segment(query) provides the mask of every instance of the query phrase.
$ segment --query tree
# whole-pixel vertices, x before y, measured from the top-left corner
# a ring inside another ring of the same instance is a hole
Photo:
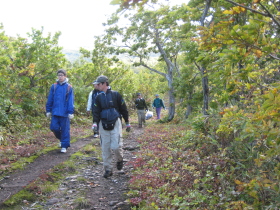
[[[116,55],[124,54],[134,58],[132,61],[133,65],[138,66],[142,66],[160,75],[165,78],[168,84],[169,100],[169,106],[168,121],[173,119],[175,112],[175,102],[173,80],[174,75],[179,75],[180,70],[176,63],[178,54],[180,53],[181,47],[181,43],[177,36],[180,28],[175,11],[175,8],[170,8],[166,6],[162,6],[160,9],[153,11],[148,10],[139,12],[135,14],[126,14],[125,16],[129,21],[128,26],[121,27],[117,26],[119,18],[117,13],[113,15],[110,20],[108,20],[107,26],[109,26],[106,31],[108,33],[103,38],[103,42],[109,44]],[[159,61],[163,61],[165,65],[164,69],[157,69],[153,68],[149,58],[153,55],[159,56]],[[121,38],[122,44],[120,44],[116,41]]]
[[[123,9],[127,9],[131,7],[140,6],[140,8],[143,8],[141,7],[150,1],[148,0],[112,0],[110,4],[115,5],[120,5],[120,8]],[[159,0],[150,0],[153,3],[155,3]]]
[[[39,110],[43,111],[41,104],[45,102],[45,97],[49,91],[50,79],[54,79],[55,75],[54,72],[63,67],[66,61],[64,54],[61,53],[62,48],[58,46],[58,39],[61,33],[57,33],[52,37],[50,33],[47,37],[43,37],[43,30],[38,30],[32,29],[32,33],[28,33],[29,40],[21,37],[13,38],[9,38],[10,42],[6,46],[9,50],[5,57],[9,59],[9,65],[2,68],[2,72],[5,72],[5,77],[9,78],[5,84],[12,90],[10,95],[6,97],[13,99],[13,104],[19,104],[25,114],[35,115],[39,115]]]
[[[126,100],[128,100],[128,104],[131,99],[137,88],[134,84],[135,84],[135,80],[136,76],[135,75],[128,65],[118,59],[116,55],[110,56],[112,52],[112,48],[106,44],[110,41],[108,39],[107,42],[103,42],[102,38],[96,35],[94,43],[94,49],[91,51],[81,48],[80,51],[85,59],[91,59],[91,63],[86,62],[84,65],[79,66],[75,74],[80,76],[74,78],[79,78],[80,82],[85,83],[85,87],[89,87],[96,78],[101,75],[105,75],[109,78],[109,82],[112,89],[117,91],[121,93]],[[81,91],[81,94],[84,95],[84,91]],[[93,88],[88,88],[89,92]]]

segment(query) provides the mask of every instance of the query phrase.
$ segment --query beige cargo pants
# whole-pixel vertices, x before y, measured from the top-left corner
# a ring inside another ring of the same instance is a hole
[[[122,126],[121,121],[118,117],[118,119],[115,124],[114,129],[109,131],[108,130],[104,130],[101,121],[99,124],[100,142],[102,150],[102,155],[104,170],[111,170],[112,172],[113,167],[112,163],[113,157],[112,151],[113,153],[114,151],[115,159],[118,162],[123,160],[123,153],[122,148],[123,144],[122,135]]]

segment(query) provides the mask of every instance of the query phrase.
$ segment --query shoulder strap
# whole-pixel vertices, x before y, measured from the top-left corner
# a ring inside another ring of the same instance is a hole
[[[116,106],[114,107],[118,109],[118,105],[117,96],[117,92],[115,91],[111,91],[112,93],[112,98],[113,102],[116,102],[116,104],[113,104]]]
[[[66,101],[68,101],[68,97],[70,90],[72,87],[72,85],[68,84],[66,95]]]
[[[113,94],[114,96],[113,92],[112,90],[108,95],[107,93],[107,98],[106,96],[108,108],[114,108],[114,105]],[[111,100],[111,104],[110,102]]]
[[[54,83],[53,85],[54,87],[53,92],[53,96],[55,94],[56,86],[57,88],[57,83]]]
[[[91,92],[92,93],[91,98],[92,96],[92,102],[93,100],[95,96],[96,98],[95,93],[93,89]]]
[[[70,90],[72,87],[72,85],[68,84],[66,85],[68,85],[67,88],[66,97],[66,101],[68,101],[68,97]],[[54,85],[54,89],[53,94],[55,94],[55,91],[57,87],[57,83],[52,84]]]

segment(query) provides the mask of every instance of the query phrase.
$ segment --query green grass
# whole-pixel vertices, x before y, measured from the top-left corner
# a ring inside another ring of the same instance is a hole
[[[90,156],[84,151],[88,151],[91,149],[97,151],[96,147],[91,145],[90,143],[79,151],[75,153],[66,161],[56,166],[52,169],[43,174],[38,178],[27,186],[23,190],[9,198],[4,204],[8,207],[13,207],[10,209],[17,209],[21,205],[23,200],[25,200],[28,202],[33,202],[37,200],[43,201],[48,198],[48,196],[55,192],[62,181],[64,180],[65,176],[73,175],[76,174],[78,169],[86,166],[82,164],[76,164],[77,161],[79,161],[79,158],[85,158]],[[78,199],[76,203],[80,206],[87,206],[87,199]],[[86,182],[86,179],[83,177],[78,177],[76,181],[82,182]]]
[[[3,203],[8,207],[10,207],[15,205],[22,204],[23,201],[25,200],[29,202],[31,202],[35,201],[37,196],[34,194],[24,189],[25,190],[22,190],[16,194],[12,196],[7,200]]]
[[[87,199],[83,197],[79,197],[74,200],[74,205],[75,203],[77,207],[75,208],[80,209],[91,207],[90,206],[88,199]]]

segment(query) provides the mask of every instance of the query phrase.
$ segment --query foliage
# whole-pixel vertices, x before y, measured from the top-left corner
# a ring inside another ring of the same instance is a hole
[[[169,102],[168,100],[169,114],[168,119],[169,121],[173,119],[175,114],[175,103],[173,81],[174,77],[180,76],[180,67],[177,62],[177,59],[182,48],[182,40],[177,38],[180,36],[180,24],[177,12],[179,11],[176,7],[172,8],[161,5],[157,10],[153,9],[145,8],[145,10],[140,10],[136,13],[131,11],[127,12],[123,15],[119,12],[113,14],[106,24],[106,34],[101,38],[102,42],[107,44],[110,48],[109,54],[114,55],[128,55],[134,66],[140,66],[145,68],[150,71],[160,75],[167,83],[168,87],[167,92],[168,90]],[[152,57],[156,57],[157,61],[161,61],[161,65],[153,65]],[[125,25],[120,24],[120,20],[127,21]]]
[[[141,146],[141,151],[137,155],[137,159],[130,162],[134,169],[130,183],[130,191],[128,195],[130,198],[130,203],[138,207],[135,209],[148,209],[148,207],[153,207],[153,209],[199,209],[203,208],[212,209],[227,209],[246,208],[250,209],[269,208],[279,208],[279,193],[277,173],[273,173],[276,177],[270,176],[273,174],[267,172],[273,170],[280,171],[277,167],[277,162],[268,164],[263,156],[256,155],[256,151],[249,151],[247,147],[241,147],[235,148],[236,144],[232,147],[226,147],[222,139],[216,139],[211,136],[212,132],[208,129],[212,123],[216,123],[222,119],[208,118],[203,117],[181,126],[169,124],[168,125],[156,124],[152,124],[145,130],[145,134],[138,139]],[[265,160],[266,164],[254,165],[261,160]],[[233,157],[232,154],[240,154],[240,157]],[[228,123],[228,118],[224,120]],[[259,170],[255,170],[262,166]]]
[[[83,56],[72,65],[67,64],[58,44],[59,32],[52,36],[42,37],[42,30],[33,30],[29,35],[30,40],[19,37],[15,38],[6,36],[1,26],[0,41],[0,126],[1,166],[3,170],[19,158],[34,154],[40,149],[54,142],[43,128],[48,126],[48,122],[43,117],[45,101],[50,86],[55,80],[55,71],[68,65],[69,77],[75,92],[77,118],[72,123],[82,124],[88,95],[92,88],[91,84],[96,77],[102,74],[108,76],[113,90],[119,91],[124,97],[129,107],[133,108],[135,93],[141,92],[149,104],[155,93],[169,93],[169,105],[176,114],[174,124],[154,124],[145,130],[144,136],[139,141],[143,147],[137,159],[131,162],[135,169],[131,182],[130,202],[140,209],[279,209],[279,166],[279,90],[279,9],[274,1],[235,2],[230,0],[222,1],[209,1],[193,0],[179,7],[155,6],[148,10],[146,4],[157,1],[129,1],[117,0],[112,3],[121,5],[122,12],[114,13],[105,25],[108,34],[95,38],[95,48],[91,51],[80,49]],[[204,105],[205,96],[209,97],[209,107],[206,115],[201,116],[200,111]],[[120,61],[120,55],[129,55],[131,63]],[[45,143],[34,142],[34,135],[49,141]],[[125,26],[118,23],[122,16],[129,21]],[[150,62],[153,55],[159,55],[157,63]],[[135,11],[125,9],[140,5],[140,9]]]

